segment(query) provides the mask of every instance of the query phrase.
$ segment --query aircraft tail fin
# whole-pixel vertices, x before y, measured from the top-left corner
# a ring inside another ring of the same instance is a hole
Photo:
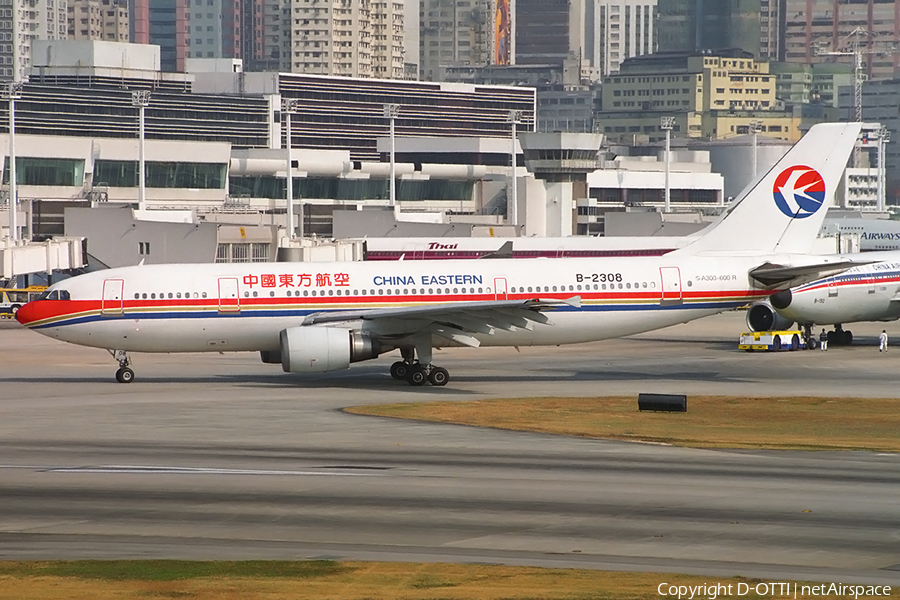
[[[828,123],[814,125],[785,155],[740,198],[732,203],[718,221],[714,223],[693,243],[675,252],[690,254],[716,252],[759,254],[788,253],[809,253],[824,220],[828,208],[834,204],[834,197],[861,130],[861,123]]]

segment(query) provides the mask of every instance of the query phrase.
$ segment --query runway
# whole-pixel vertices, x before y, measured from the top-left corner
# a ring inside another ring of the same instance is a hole
[[[633,338],[572,347],[439,351],[434,362],[451,370],[447,388],[410,388],[385,374],[393,356],[354,366],[350,371],[311,377],[291,376],[251,355],[135,356],[136,382],[127,386],[114,382],[115,363],[105,352],[65,346],[9,324],[1,325],[3,373],[0,377],[0,559],[111,558],[303,558],[475,562],[745,576],[769,580],[802,579],[900,586],[900,455],[863,452],[708,451],[361,417],[339,411],[350,404],[503,397],[636,395],[648,391],[756,396],[774,394],[894,397],[900,348],[882,356],[873,345],[880,323],[852,328],[862,346],[796,353],[748,354],[736,349],[744,315],[733,313]]]

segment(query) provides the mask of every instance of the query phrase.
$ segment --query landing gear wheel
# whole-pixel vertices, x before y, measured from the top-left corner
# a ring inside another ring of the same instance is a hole
[[[406,379],[409,372],[410,365],[404,361],[397,361],[391,365],[390,370],[391,377],[396,380],[401,380]]]
[[[445,386],[449,381],[449,374],[447,370],[443,368],[439,367],[434,367],[428,375],[428,379],[433,386]]]
[[[849,346],[852,345],[853,339],[853,335],[851,331],[847,330],[843,331],[842,341],[843,345]]]
[[[134,379],[135,375],[132,369],[125,367],[117,370],[116,375],[116,380],[120,383],[131,383]]]
[[[413,386],[423,386],[428,379],[428,375],[425,370],[425,369],[415,364],[409,371],[407,375],[407,382]]]
[[[810,350],[814,350],[818,348],[818,340],[812,337],[811,337],[807,339],[807,349]]]

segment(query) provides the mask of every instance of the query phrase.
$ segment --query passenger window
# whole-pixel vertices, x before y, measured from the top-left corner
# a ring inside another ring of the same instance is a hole
[[[140,298],[140,294],[139,293],[135,293],[134,295],[134,299],[138,299]]]
[[[152,298],[150,299],[154,299],[156,298],[156,294],[155,293],[151,293],[150,297]]]
[[[361,295],[365,296],[367,292],[365,289],[362,289],[361,291]]]
[[[304,290],[303,293],[304,296],[308,296],[308,291],[306,290]]]
[[[389,289],[385,290],[385,291],[387,295],[391,295],[391,291],[392,290]]]
[[[258,292],[256,291],[255,290],[252,294],[253,298],[258,297]]]
[[[244,298],[249,297],[249,295],[250,295],[248,291],[245,291],[244,294]]]
[[[177,292],[179,293],[176,293],[176,296],[179,300],[182,296],[181,292]]]
[[[147,293],[143,293],[142,295],[142,299],[147,299]]]
[[[207,298],[207,292],[202,292],[201,295],[203,299]],[[195,292],[195,296],[196,298],[196,294]]]
[[[270,291],[270,297],[274,297],[275,296],[275,292],[274,291]]]

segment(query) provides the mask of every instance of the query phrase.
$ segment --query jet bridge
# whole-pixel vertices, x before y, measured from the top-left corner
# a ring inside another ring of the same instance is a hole
[[[11,279],[18,276],[39,273],[50,273],[56,270],[66,270],[84,267],[86,262],[86,255],[84,249],[84,238],[78,237],[58,237],[42,242],[15,242],[7,237],[0,240],[0,280]]]

